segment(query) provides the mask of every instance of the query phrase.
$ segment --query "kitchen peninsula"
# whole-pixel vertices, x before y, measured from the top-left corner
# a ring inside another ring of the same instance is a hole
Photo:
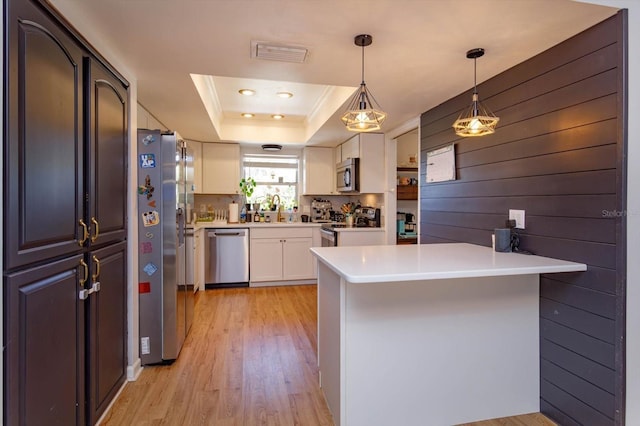
[[[496,253],[490,248],[469,244],[447,244],[311,248],[318,261],[318,358],[321,385],[336,425],[448,425],[539,411],[539,274],[584,271],[587,265],[542,257],[511,253]]]

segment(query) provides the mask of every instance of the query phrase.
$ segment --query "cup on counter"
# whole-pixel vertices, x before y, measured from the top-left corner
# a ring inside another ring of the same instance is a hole
[[[305,223],[308,222],[309,222],[309,215],[304,214],[299,217],[301,217],[301,221]]]
[[[354,225],[354,216],[352,215],[348,215],[345,217],[346,227],[353,227]]]
[[[494,228],[495,242],[495,252],[511,252],[511,229],[507,228]]]

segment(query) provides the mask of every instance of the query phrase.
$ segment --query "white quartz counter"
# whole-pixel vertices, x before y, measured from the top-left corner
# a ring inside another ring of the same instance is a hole
[[[583,264],[538,256],[513,253],[497,253],[492,248],[463,243],[444,244],[367,246],[357,247],[319,247],[311,249],[315,256],[347,281],[353,283],[365,283],[479,277],[586,271],[587,266]]]
[[[312,222],[269,222],[271,223],[263,222],[231,223],[223,222],[197,222],[197,223],[188,225],[188,227],[193,227],[195,230],[203,228],[217,229],[226,228],[275,228],[273,229],[290,227],[302,228],[309,227],[314,228],[318,228],[323,224]]]

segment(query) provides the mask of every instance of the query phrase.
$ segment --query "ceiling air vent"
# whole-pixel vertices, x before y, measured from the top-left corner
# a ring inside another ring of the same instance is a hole
[[[251,58],[254,58],[266,60],[281,61],[297,63],[303,63],[308,55],[308,49],[298,46],[289,46],[257,41],[251,41]]]

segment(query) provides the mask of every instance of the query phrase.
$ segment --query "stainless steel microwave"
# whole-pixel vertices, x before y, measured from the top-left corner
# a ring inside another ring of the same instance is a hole
[[[350,158],[336,165],[336,184],[338,192],[359,192],[359,158]]]

